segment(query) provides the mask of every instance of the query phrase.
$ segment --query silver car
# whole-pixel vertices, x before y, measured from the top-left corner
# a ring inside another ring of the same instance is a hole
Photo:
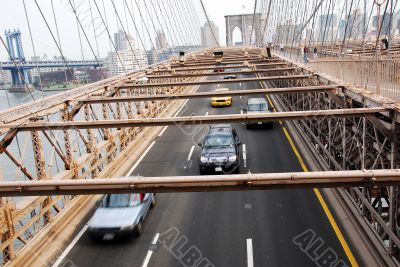
[[[262,114],[271,112],[274,108],[269,107],[268,103],[265,98],[248,98],[247,103],[247,108],[243,110],[248,114]],[[266,122],[260,121],[258,122],[246,122],[246,126],[247,128],[259,126],[266,126],[270,128],[274,127],[273,126],[273,122]]]
[[[155,205],[155,197],[153,193],[149,193],[145,194],[141,193],[135,193],[133,194],[113,194],[105,195],[88,224],[88,232],[94,237],[101,238],[105,240],[112,240],[116,235],[131,234],[140,235],[143,227],[142,223],[150,208]]]

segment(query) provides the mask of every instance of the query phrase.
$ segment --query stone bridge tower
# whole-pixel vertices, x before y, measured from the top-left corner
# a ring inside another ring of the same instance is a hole
[[[242,39],[243,45],[249,45],[251,32],[252,31],[251,27],[253,23],[253,14],[242,14],[238,15],[229,15],[225,16],[226,30],[226,42],[227,46],[233,46],[233,30],[237,27],[241,32]],[[255,43],[258,44],[261,42],[262,37],[261,33],[264,29],[265,20],[261,14],[262,13],[255,13],[253,38],[255,38]]]

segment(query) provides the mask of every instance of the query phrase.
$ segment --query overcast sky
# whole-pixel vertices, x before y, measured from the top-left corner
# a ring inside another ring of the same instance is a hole
[[[60,36],[62,50],[66,57],[73,59],[82,59],[81,50],[75,17],[69,4],[69,0],[53,0]],[[26,19],[22,0],[1,0],[0,19],[0,33],[4,41],[4,31],[10,29],[20,29],[22,33],[23,45],[26,58],[30,59],[33,54],[33,50]],[[253,13],[254,1],[250,0],[204,0],[204,4],[207,10],[210,20],[214,21],[219,27],[220,42],[225,46],[225,27],[224,16],[227,15],[245,13]],[[41,56],[46,53],[48,57],[60,54],[50,33],[46,26],[34,1],[35,0],[25,0],[30,21],[36,53]],[[93,48],[96,52],[95,40],[93,31],[92,22],[88,0],[70,0],[75,2],[82,23],[88,35]],[[111,51],[108,35],[103,27],[98,26],[97,39],[101,58],[106,56],[107,51]],[[143,24],[139,18],[137,10],[133,15],[137,20],[137,24],[140,34],[138,35],[135,30],[133,24],[128,22],[129,31],[134,37],[139,45],[139,36],[142,36],[147,47],[151,47],[148,36],[145,32]],[[50,0],[37,0],[40,7],[57,39],[54,20]],[[117,31],[117,18],[110,0],[104,0],[107,13],[108,22],[111,34]],[[85,37],[81,34],[85,58],[94,58],[93,54],[85,39]],[[124,11],[122,0],[116,0],[117,9],[120,11],[123,24],[130,15],[122,15]],[[198,0],[193,0],[197,6],[197,11],[201,25],[205,23],[205,17],[202,11]],[[92,11],[95,23],[100,25],[102,21],[98,14],[97,10],[92,1]],[[3,44],[0,44],[0,59],[5,61],[8,57]],[[103,11],[103,7],[100,1],[96,1],[101,11]],[[127,3],[135,3],[134,0],[128,0]],[[138,0],[139,3],[143,3],[143,0]],[[142,5],[142,13],[145,9]],[[151,26],[151,23],[147,22],[145,23]],[[148,0],[145,1],[149,4]]]

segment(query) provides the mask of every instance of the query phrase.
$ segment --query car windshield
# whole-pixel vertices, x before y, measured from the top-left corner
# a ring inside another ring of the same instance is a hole
[[[232,139],[230,135],[211,135],[206,138],[204,145],[206,147],[224,146],[228,146],[232,144]]]
[[[268,108],[266,103],[262,103],[258,104],[249,104],[248,107],[248,111],[266,111],[267,109]]]
[[[110,194],[112,195],[107,195],[103,200],[102,206],[105,207],[109,208],[126,207],[131,207],[136,206],[140,204],[140,195],[138,194]]]

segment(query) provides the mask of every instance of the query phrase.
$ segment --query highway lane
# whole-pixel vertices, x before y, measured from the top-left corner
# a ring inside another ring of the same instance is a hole
[[[157,206],[151,211],[144,224],[144,231],[141,237],[100,243],[93,242],[85,232],[65,258],[63,263],[69,262],[77,266],[141,266],[149,249],[153,251],[147,266],[190,266],[194,259],[201,258],[203,267],[211,263],[215,266],[248,266],[248,258],[253,256],[254,266],[314,266],[316,260],[328,247],[345,263],[350,264],[321,206],[312,190],[277,190],[269,191],[157,194]],[[139,174],[146,176],[195,175],[199,173],[198,160],[201,149],[196,145],[203,139],[207,126],[192,126],[190,127],[168,127],[131,175]],[[234,125],[247,151],[246,167],[241,166],[241,172],[269,172],[302,171],[301,167],[280,126],[277,122],[272,129],[261,129],[247,130],[243,124]],[[210,108],[209,99],[189,100],[179,115],[206,115],[240,113],[241,104],[246,102],[246,98],[235,97],[233,106],[225,108]],[[316,251],[308,254],[292,241],[296,236],[313,238],[318,241],[314,246]],[[231,85],[229,89],[259,88],[259,84],[255,82]],[[199,91],[213,91],[218,85],[200,86]],[[150,245],[157,233],[160,233],[157,246]],[[179,240],[175,246],[171,245],[171,240]],[[192,257],[183,254],[190,249]],[[248,241],[252,244],[253,251],[249,251]]]

